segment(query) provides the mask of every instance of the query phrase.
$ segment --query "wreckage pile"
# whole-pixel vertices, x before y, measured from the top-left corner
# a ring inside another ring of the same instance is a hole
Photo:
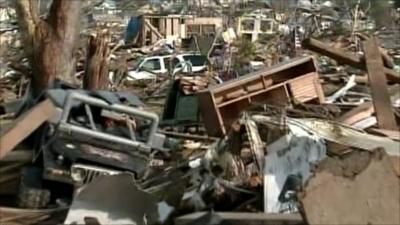
[[[23,224],[193,224],[400,224],[400,78],[398,61],[400,47],[387,38],[388,31],[382,31],[383,38],[358,32],[338,37],[333,35],[326,38],[297,37],[298,27],[294,30],[294,43],[282,34],[269,38],[271,44],[239,42],[232,27],[221,33],[222,21],[216,18],[191,17],[182,15],[178,17],[147,15],[131,18],[124,35],[127,43],[119,42],[123,32],[118,22],[103,22],[86,33],[105,27],[116,32],[103,33],[107,47],[108,77],[106,88],[85,90],[80,87],[88,68],[85,46],[80,46],[77,55],[77,72],[74,77],[55,83],[34,100],[29,96],[26,60],[10,50],[1,60],[7,60],[7,65],[0,68],[1,113],[0,184],[0,223]],[[239,19],[244,22],[237,30],[238,34],[256,40],[273,31],[265,28],[263,24],[271,19],[250,14]],[[192,33],[200,33],[189,38],[172,38],[178,23]],[[248,31],[248,23],[260,27],[260,33]],[[90,42],[90,38],[84,37],[82,43]],[[214,23],[219,29],[210,29]]]
[[[180,78],[177,92],[183,92],[174,102],[169,99],[168,104],[174,103],[176,121],[184,123],[182,111],[186,101],[185,96],[197,96],[202,120],[208,135],[200,135],[199,131],[163,131],[163,123],[159,124],[157,115],[140,109],[142,103],[134,96],[120,92],[84,92],[76,90],[49,89],[45,95],[47,99],[21,115],[2,134],[1,150],[2,162],[20,161],[19,166],[32,159],[32,154],[16,145],[35,131],[44,159],[41,173],[32,168],[25,172],[38,181],[20,180],[27,186],[18,192],[26,198],[19,206],[49,207],[53,204],[48,195],[58,196],[59,208],[71,203],[65,224],[86,223],[88,218],[94,218],[101,224],[140,223],[144,216],[152,223],[167,222],[174,215],[176,224],[215,219],[219,221],[243,222],[248,221],[273,221],[281,223],[302,224],[304,220],[311,224],[329,223],[333,221],[340,223],[379,223],[383,221],[390,223],[398,222],[399,176],[399,136],[395,119],[392,125],[387,117],[380,118],[378,113],[388,113],[374,107],[375,101],[362,103],[357,106],[336,104],[337,99],[345,99],[347,85],[330,96],[324,95],[314,58],[304,57],[270,68],[263,69],[231,81],[204,89],[207,83],[197,78]],[[355,200],[370,202],[368,208],[359,208],[359,213],[348,215],[348,210],[359,204]],[[46,179],[58,183],[63,193],[59,193],[46,183]],[[366,189],[375,175],[383,180],[375,183],[376,189]],[[218,212],[213,213],[181,215],[193,211],[206,211],[211,209]],[[73,200],[66,200],[68,187],[75,189]],[[378,198],[380,202],[369,201],[377,192],[386,194]],[[326,185],[336,193],[326,193]],[[146,202],[147,206],[137,205],[137,201]],[[217,211],[234,211],[238,213],[230,214]],[[247,218],[237,218],[242,212]],[[38,128],[44,124],[46,132]],[[364,189],[365,194],[354,194]],[[6,171],[15,171],[15,166]],[[388,206],[382,210],[381,204]],[[273,213],[280,216],[268,216]]]

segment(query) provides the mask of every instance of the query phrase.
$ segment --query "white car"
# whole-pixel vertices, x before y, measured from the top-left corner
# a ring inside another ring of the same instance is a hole
[[[157,75],[164,74],[162,75],[168,74],[168,68],[172,68],[174,73],[178,71],[186,72],[201,72],[207,70],[206,62],[206,58],[204,55],[196,54],[181,54],[173,56],[171,55],[159,56],[153,56],[144,58],[138,61],[138,62],[133,70],[128,70],[128,75],[127,79],[130,80],[156,79]]]

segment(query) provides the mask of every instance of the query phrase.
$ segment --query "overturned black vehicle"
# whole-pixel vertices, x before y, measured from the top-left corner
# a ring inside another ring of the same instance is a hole
[[[53,89],[46,92],[46,98],[51,99],[57,110],[56,114],[49,120],[42,138],[44,142],[42,146],[43,154],[43,174],[45,179],[72,184],[77,187],[90,182],[95,178],[104,175],[111,175],[123,172],[131,173],[136,177],[141,177],[147,170],[151,160],[152,149],[162,148],[163,137],[156,133],[158,125],[158,115],[140,109],[143,105],[137,97],[129,93],[107,92],[103,91],[93,92],[74,90]],[[153,144],[159,142],[159,147]]]

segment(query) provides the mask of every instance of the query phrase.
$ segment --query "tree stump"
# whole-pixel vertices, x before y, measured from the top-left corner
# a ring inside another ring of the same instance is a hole
[[[88,43],[86,59],[85,71],[83,79],[83,88],[89,90],[100,90],[107,89],[108,83],[108,75],[109,63],[108,57],[109,53],[108,40],[107,35],[98,35],[96,36],[90,36]]]

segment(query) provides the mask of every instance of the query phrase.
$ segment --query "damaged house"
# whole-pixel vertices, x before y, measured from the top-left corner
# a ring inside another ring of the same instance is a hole
[[[278,30],[278,24],[276,20],[271,16],[271,11],[267,9],[267,14],[263,14],[259,13],[254,13],[240,17],[238,19],[237,25],[237,29],[238,35],[249,41],[254,42],[263,37],[273,36]]]
[[[222,18],[215,18],[199,17],[191,15],[170,15],[166,16],[162,15],[144,15],[134,20],[137,25],[135,26],[140,27],[137,31],[135,42],[136,43],[142,46],[151,45],[155,43],[161,39],[176,40],[193,36],[193,35],[204,36],[215,36],[218,29],[221,29],[223,23]]]

